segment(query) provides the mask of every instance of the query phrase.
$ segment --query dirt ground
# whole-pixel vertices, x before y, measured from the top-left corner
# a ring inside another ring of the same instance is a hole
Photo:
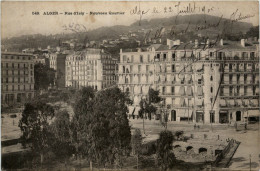
[[[248,125],[248,130],[239,129],[241,130],[236,132],[235,128],[227,125],[223,125],[213,124],[213,132],[211,126],[212,125],[205,125],[201,124],[199,130],[198,128],[194,129],[194,124],[172,122],[168,122],[167,129],[173,131],[181,130],[185,132],[185,135],[190,136],[191,133],[195,136],[201,137],[202,141],[204,141],[202,137],[206,133],[209,139],[217,137],[219,135],[221,139],[226,139],[231,138],[235,139],[241,143],[234,156],[230,163],[229,169],[234,170],[250,170],[250,159],[251,161],[251,170],[259,170],[260,162],[260,139],[259,124],[252,124]],[[151,120],[145,120],[145,135],[143,129],[143,122],[140,118],[139,120],[130,120],[129,122],[132,128],[138,128],[142,131],[144,138],[145,136],[144,143],[158,138],[158,134],[165,129],[160,123],[159,121]],[[18,124],[21,117],[18,113],[16,118],[12,118],[7,114],[3,114],[1,129],[1,135],[2,141],[7,140],[19,138],[21,134]],[[22,147],[18,144],[16,149],[16,147],[9,148],[5,146],[2,150],[2,152],[9,152],[18,150]]]
[[[244,128],[239,128],[239,131],[236,131],[234,127],[232,126],[217,124],[213,124],[213,126],[200,124],[200,129],[194,129],[194,123],[187,124],[189,123],[168,122],[167,129],[173,131],[183,130],[188,137],[191,134],[193,134],[196,136],[201,136],[202,141],[204,141],[201,135],[207,134],[208,139],[219,136],[222,139],[230,139],[232,138],[236,140],[241,142],[241,143],[233,157],[230,163],[229,169],[234,170],[250,170],[250,155],[251,157],[251,170],[259,170],[260,166],[260,137],[259,124],[252,124],[248,125],[248,130],[244,130]],[[165,129],[158,121],[152,120],[145,120],[145,131],[146,135],[143,134],[145,138],[144,141],[149,141],[158,137],[159,132]],[[139,128],[143,133],[143,122],[140,118],[139,120],[130,120],[130,125],[134,128]]]

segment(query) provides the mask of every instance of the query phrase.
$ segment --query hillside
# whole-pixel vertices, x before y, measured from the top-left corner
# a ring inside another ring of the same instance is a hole
[[[141,20],[141,26],[139,26],[139,21],[132,24],[128,26],[117,25],[109,27],[101,27],[87,32],[81,33],[60,34],[52,35],[45,36],[40,34],[34,35],[26,35],[18,37],[14,37],[9,39],[2,39],[2,50],[7,49],[10,51],[21,51],[22,49],[30,47],[35,48],[40,47],[45,48],[49,45],[53,47],[58,46],[60,40],[78,39],[81,42],[83,42],[86,36],[91,40],[99,41],[105,39],[118,39],[120,34],[126,34],[130,32],[134,32],[139,36],[135,39],[143,40],[145,33],[141,32],[137,32],[142,29],[151,30],[151,38],[159,28],[164,27],[165,31],[164,36],[169,37],[169,34],[174,26],[174,32],[177,33],[185,30],[193,35],[201,34],[202,36],[206,36],[210,37],[218,34],[222,34],[224,29],[227,34],[237,34],[246,33],[252,26],[252,24],[243,22],[236,22],[232,23],[231,20],[214,16],[198,14],[199,15],[192,15],[178,16],[176,20],[176,16],[171,17],[167,18],[159,18],[148,20]],[[195,36],[186,35],[185,41],[190,38],[191,40]],[[202,29],[198,29],[198,27],[207,27]],[[183,36],[177,37],[174,38],[182,38]]]

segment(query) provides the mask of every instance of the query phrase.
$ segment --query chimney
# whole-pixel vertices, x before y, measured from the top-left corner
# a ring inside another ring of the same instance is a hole
[[[180,45],[180,40],[178,39],[174,41],[173,40],[173,45]]]
[[[241,39],[241,46],[244,47],[245,47],[245,39]]]
[[[209,39],[207,39],[206,44],[207,48],[208,47],[210,43]]]
[[[159,43],[163,42],[161,41],[163,40],[159,39]]]
[[[137,51],[140,52],[141,52],[141,48],[137,48]]]
[[[60,51],[60,47],[58,47],[60,46],[56,47],[56,49],[59,53]]]
[[[220,39],[220,45],[223,46],[223,39]]]
[[[122,53],[122,49],[120,49],[120,53]]]
[[[199,47],[198,46],[198,41],[199,40],[195,39],[195,48]]]
[[[170,49],[171,49],[173,45],[173,41],[169,39],[167,39],[167,45],[169,48]]]

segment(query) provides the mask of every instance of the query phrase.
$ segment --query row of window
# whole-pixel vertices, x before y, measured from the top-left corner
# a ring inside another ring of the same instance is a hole
[[[221,60],[230,59],[230,60],[235,59],[233,60],[242,59],[254,59],[255,57],[255,52],[242,52],[241,55],[237,52],[232,58],[232,53],[218,52],[210,52],[209,55],[206,55],[205,58],[206,59],[210,57],[216,57]],[[154,55],[154,61],[167,61],[167,59],[170,60],[168,57],[168,53],[157,53],[155,57]],[[195,55],[193,51],[188,52],[184,51],[180,56],[178,59],[186,58],[189,59],[195,58]],[[134,55],[130,55],[132,56],[130,58],[125,55],[123,55],[123,62],[134,62]],[[176,56],[177,58],[176,52],[172,52],[171,55],[171,61],[176,61]],[[139,61],[137,62],[143,63],[144,61],[144,57],[143,55],[139,55]],[[201,58],[201,53],[199,52],[198,51],[196,57],[199,61]],[[149,53],[147,56],[147,62],[151,62]],[[239,57],[240,55],[241,57],[241,58]]]
[[[231,86],[228,88],[221,87],[220,90],[220,94],[221,96],[226,95],[232,95],[230,96],[243,94],[245,95],[250,94],[256,95],[259,94],[258,86],[242,86],[244,87],[236,86]]]
[[[7,55],[3,55],[2,58],[5,59],[14,59],[21,60],[19,59],[24,60],[29,60],[34,59],[30,56],[15,56]]]
[[[17,68],[15,67],[20,68],[24,68],[28,67],[28,65],[28,64],[14,63],[1,63],[1,65],[2,69],[4,67],[9,68],[10,65],[10,68]],[[33,69],[33,64],[30,64],[29,67],[30,65],[30,69]]]
[[[15,82],[15,78],[13,77],[11,78],[11,82],[9,78],[5,78],[5,80],[2,76],[1,81],[3,83],[28,83],[28,80],[24,77],[22,80],[19,76]],[[32,79],[32,77],[30,78]],[[30,80],[32,81],[34,80]]]
[[[24,70],[22,73],[19,69],[17,72],[18,75],[27,75],[28,73],[28,71]],[[8,70],[6,70],[5,74],[8,75],[9,75],[10,72],[10,75],[15,75],[15,71],[13,69],[11,72]],[[31,72],[30,73],[32,77],[34,73],[31,69]]]
[[[13,91],[19,90],[17,91],[27,90],[25,85],[21,86],[23,85],[18,85],[16,90],[14,85],[13,84],[11,89],[9,89],[9,87],[10,86],[6,85],[5,88],[6,91],[10,91],[8,90]],[[29,88],[29,90],[33,90],[34,89],[34,85],[30,85]],[[3,90],[3,87],[2,88]]]

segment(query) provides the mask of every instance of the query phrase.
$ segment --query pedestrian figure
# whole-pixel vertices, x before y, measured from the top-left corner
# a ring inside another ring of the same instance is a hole
[[[194,131],[196,128],[196,123],[194,126]]]
[[[237,123],[236,121],[234,125],[236,130],[237,132]]]
[[[245,123],[245,130],[247,130],[247,123]]]

